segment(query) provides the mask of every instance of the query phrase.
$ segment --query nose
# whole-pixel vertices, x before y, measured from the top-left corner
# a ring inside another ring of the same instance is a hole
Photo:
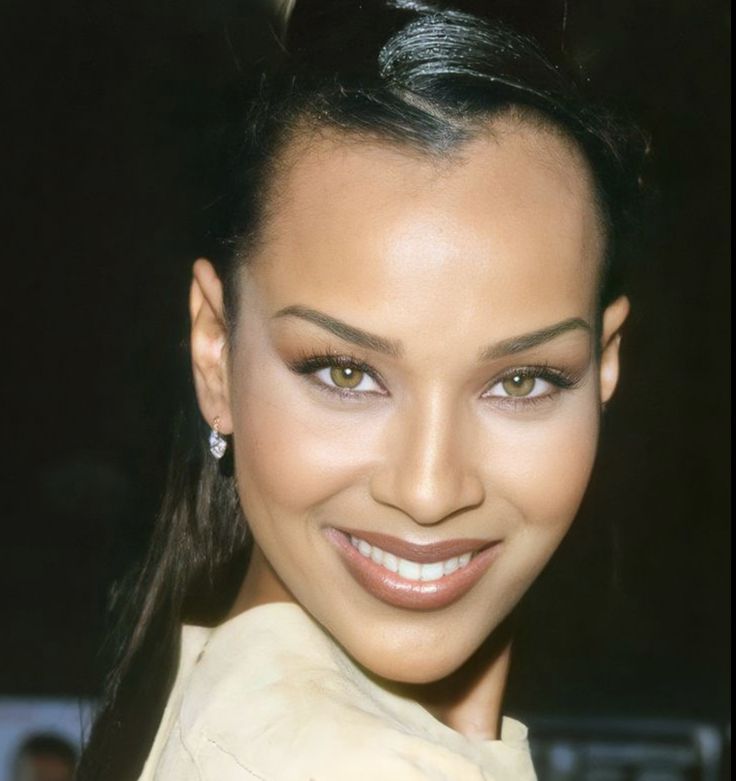
[[[371,494],[375,501],[401,510],[419,524],[432,525],[459,511],[478,506],[484,501],[485,491],[480,471],[475,427],[460,410],[454,409],[451,401],[435,396],[397,413],[386,438],[384,459],[371,476]]]

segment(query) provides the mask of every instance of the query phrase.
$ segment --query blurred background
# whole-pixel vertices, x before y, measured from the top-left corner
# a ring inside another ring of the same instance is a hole
[[[187,326],[186,300],[191,263],[201,247],[197,228],[206,199],[206,162],[201,149],[213,93],[274,49],[266,5],[257,0],[95,1],[4,0],[0,28],[3,64],[3,319],[6,345],[2,404],[8,416],[1,482],[0,594],[5,640],[0,645],[0,779],[11,778],[12,760],[30,733],[79,743],[103,677],[108,589],[142,553],[160,497],[171,426],[188,364],[182,342]],[[726,778],[730,768],[729,478],[730,62],[730,5],[714,0],[597,0],[490,2],[480,4],[538,36],[549,50],[567,49],[604,97],[629,111],[653,137],[653,179],[660,194],[650,239],[629,280],[634,312],[623,342],[622,384],[607,413],[597,468],[577,523],[523,606],[506,711],[531,724],[541,779],[644,780]],[[55,753],[42,739],[39,757]]]

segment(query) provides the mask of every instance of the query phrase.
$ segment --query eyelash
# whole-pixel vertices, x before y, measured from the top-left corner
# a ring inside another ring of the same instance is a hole
[[[551,367],[548,363],[518,367],[506,372],[494,380],[491,388],[499,383],[518,375],[528,378],[540,379],[549,383],[556,389],[550,392],[536,396],[527,397],[499,396],[493,397],[495,403],[505,408],[518,409],[531,409],[550,400],[555,397],[562,391],[573,389],[579,384],[580,378],[574,377],[566,371]]]
[[[309,354],[304,353],[296,360],[289,363],[289,368],[296,373],[303,375],[310,375],[321,369],[330,367],[339,368],[348,368],[357,369],[366,374],[379,384],[384,385],[382,378],[373,368],[353,355],[341,353]],[[320,389],[334,396],[338,396],[345,399],[353,399],[366,396],[366,391],[355,391],[329,386],[319,380],[314,379],[314,384]]]
[[[491,388],[499,383],[518,375],[545,380],[558,389],[550,393],[531,397],[493,397],[497,403],[504,407],[529,409],[554,397],[561,391],[571,389],[579,385],[579,378],[574,377],[564,370],[553,368],[547,364],[536,364],[528,366],[515,367],[494,380]],[[331,367],[356,369],[366,374],[379,384],[384,385],[381,375],[370,366],[351,354],[339,353],[305,354],[287,364],[290,369],[299,375],[311,375],[321,369]],[[376,395],[375,391],[368,392],[332,387],[319,380],[313,379],[316,387],[332,396],[337,396],[344,399],[356,399],[370,394]]]

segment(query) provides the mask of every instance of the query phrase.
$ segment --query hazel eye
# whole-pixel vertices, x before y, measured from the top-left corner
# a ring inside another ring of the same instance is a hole
[[[343,390],[363,392],[381,392],[381,387],[371,378],[369,374],[357,366],[345,365],[333,366],[335,365],[322,368],[314,373],[315,378],[328,387]]]
[[[519,371],[502,379],[493,386],[487,395],[492,397],[503,398],[515,398],[519,399],[532,398],[548,395],[555,390],[551,382],[543,379],[539,376],[534,374]],[[495,388],[499,388],[504,392],[500,393],[491,393]]]
[[[364,374],[361,370],[353,367],[332,367],[330,370],[330,378],[338,387],[342,387],[352,389],[356,388],[360,383],[363,378]]]
[[[501,383],[502,388],[508,395],[518,397],[530,396],[539,378],[522,374],[516,374],[512,376],[505,378]]]

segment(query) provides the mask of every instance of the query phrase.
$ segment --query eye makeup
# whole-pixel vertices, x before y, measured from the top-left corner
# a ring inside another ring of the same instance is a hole
[[[320,390],[329,394],[334,398],[357,401],[372,397],[390,395],[380,374],[371,366],[352,354],[339,351],[327,351],[320,353],[310,353],[305,351],[287,363],[290,370],[299,375],[303,375]],[[561,392],[578,387],[582,378],[582,373],[573,373],[541,362],[531,365],[519,365],[506,370],[493,379],[480,398],[503,409],[514,410],[530,409],[553,400]],[[371,378],[382,390],[361,391],[329,384],[316,376],[318,372],[326,367],[360,372]],[[532,381],[530,392],[522,395],[515,395],[507,392],[502,395],[487,392],[500,385],[508,382],[527,382]],[[540,382],[550,387],[546,392],[535,392]]]
[[[493,395],[483,394],[482,398],[492,400],[493,404],[504,409],[518,410],[535,408],[555,399],[561,392],[573,389],[580,384],[583,375],[575,375],[565,370],[552,367],[548,364],[523,365],[506,371],[492,382],[490,390],[510,380],[532,380],[535,387],[540,380],[551,388],[546,392],[533,395],[528,394],[516,396],[512,394],[504,395]]]
[[[354,400],[374,396],[389,396],[384,383],[380,375],[374,368],[352,354],[339,351],[330,351],[319,353],[302,352],[294,359],[287,363],[290,370],[297,374],[302,375],[313,383],[315,387],[335,397],[350,400]],[[316,376],[317,372],[325,368],[331,368],[356,371],[365,374],[384,390],[382,391],[360,391],[327,384]]]

